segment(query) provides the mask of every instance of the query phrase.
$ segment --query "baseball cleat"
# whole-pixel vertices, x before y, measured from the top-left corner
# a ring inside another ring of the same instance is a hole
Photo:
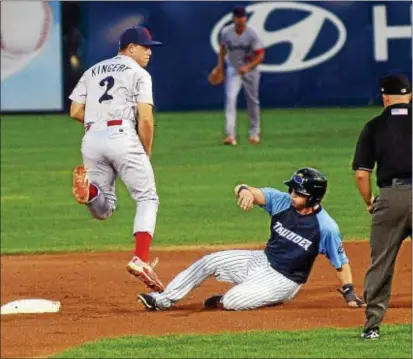
[[[376,340],[380,338],[380,331],[379,327],[376,327],[363,331],[360,337],[362,338],[360,339],[372,340]]]
[[[204,304],[204,308],[209,309],[215,309],[222,308],[222,301],[223,295],[214,295],[205,300]]]
[[[151,289],[156,292],[163,292],[165,288],[155,272],[153,268],[156,265],[157,259],[152,266],[147,263],[143,261],[138,257],[134,256],[132,260],[128,263],[127,268],[128,272],[135,276],[137,278],[141,280],[145,285]]]
[[[227,136],[224,140],[224,145],[229,145],[236,146],[237,144],[237,143],[236,139],[232,136]]]
[[[73,172],[73,178],[72,193],[76,201],[80,204],[84,204],[88,203],[89,197],[89,182],[87,176],[86,168],[82,165],[78,165]]]
[[[260,142],[260,137],[258,136],[253,136],[249,137],[249,142],[252,144],[259,144]]]
[[[156,306],[156,302],[154,298],[151,295],[142,293],[142,294],[137,295],[137,300],[138,300],[145,306],[148,311],[156,311],[160,310],[160,308]]]

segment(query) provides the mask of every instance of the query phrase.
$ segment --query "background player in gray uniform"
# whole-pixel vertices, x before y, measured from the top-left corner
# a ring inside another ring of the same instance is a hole
[[[150,161],[153,137],[153,105],[151,76],[145,69],[152,54],[151,47],[162,43],[153,41],[148,30],[141,27],[127,29],[121,36],[118,55],[94,65],[84,73],[70,96],[72,103],[70,113],[73,118],[84,123],[85,129],[81,150],[84,164],[76,167],[74,173],[72,192],[78,203],[86,205],[93,217],[102,220],[112,215],[116,205],[115,180],[118,175],[127,187],[130,195],[137,203],[133,229],[136,244],[133,258],[127,266],[127,270],[141,280],[153,290],[162,291],[164,287],[154,271],[152,266],[148,264],[150,246],[154,232],[159,201],[156,189],[153,170]]]
[[[318,253],[325,254],[337,272],[342,288],[342,293],[349,307],[360,307],[365,305],[357,296],[354,291],[350,266],[342,244],[340,232],[336,223],[320,205],[326,191],[327,181],[322,173],[312,168],[303,168],[296,171],[290,179],[284,182],[289,187],[289,193],[284,193],[272,188],[256,188],[245,185],[239,185],[234,188],[234,193],[238,199],[238,206],[247,211],[258,205],[265,209],[271,216],[270,237],[264,250],[232,250],[213,253],[205,256],[175,277],[167,286],[163,293],[140,294],[138,298],[148,310],[159,310],[169,308],[210,276],[215,276],[217,280],[237,284],[225,294],[211,297],[203,304],[209,308],[221,308],[229,310],[246,310],[288,301],[293,298],[307,280]]]
[[[225,126],[226,137],[223,144],[236,145],[236,110],[237,98],[242,85],[243,86],[246,98],[249,121],[249,139],[250,143],[256,144],[260,142],[260,121],[259,88],[260,75],[257,65],[263,61],[264,57],[264,52],[263,45],[258,36],[255,30],[247,25],[247,18],[245,8],[238,7],[233,10],[233,23],[223,29],[220,35],[220,51],[218,57],[218,66],[212,71],[217,74],[223,74],[225,57],[227,65],[225,80],[225,93],[226,101],[225,110],[226,128]]]

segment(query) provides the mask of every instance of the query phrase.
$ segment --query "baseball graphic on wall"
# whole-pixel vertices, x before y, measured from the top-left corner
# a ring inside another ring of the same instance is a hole
[[[51,8],[47,2],[39,1],[1,1],[1,80],[3,80],[24,67],[38,54],[42,51],[47,41],[51,31],[53,21]]]

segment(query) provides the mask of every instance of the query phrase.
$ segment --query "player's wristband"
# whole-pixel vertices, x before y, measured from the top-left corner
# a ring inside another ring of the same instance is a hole
[[[240,187],[237,192],[237,196],[239,196],[241,191],[245,189],[246,190],[248,190],[248,187],[244,185],[240,186]]]
[[[349,283],[347,284],[346,284],[342,287],[344,294],[354,291],[354,287],[353,284]]]
[[[347,283],[349,284],[346,284],[342,287],[343,295],[347,303],[350,301],[354,300],[355,294],[354,290],[354,286],[350,283]]]

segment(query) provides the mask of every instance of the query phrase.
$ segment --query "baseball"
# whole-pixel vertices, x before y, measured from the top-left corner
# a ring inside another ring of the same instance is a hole
[[[50,6],[47,2],[39,1],[1,1],[1,50],[14,55],[23,54],[29,54],[40,50],[46,42],[51,30],[52,20],[52,14]]]

